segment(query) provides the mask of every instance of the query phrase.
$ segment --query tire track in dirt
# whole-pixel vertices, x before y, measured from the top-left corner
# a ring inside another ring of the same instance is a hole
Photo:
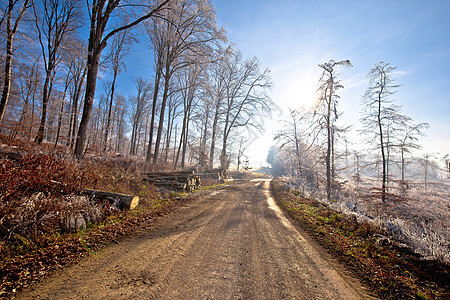
[[[322,257],[323,253],[289,222],[271,199],[267,181],[251,181],[232,185],[226,189],[198,199],[192,205],[162,219],[158,229],[101,250],[96,257],[91,257],[74,266],[67,269],[24,291],[18,298],[23,299],[248,299],[349,299],[367,298],[365,291],[356,280],[345,274],[342,266],[337,266]]]

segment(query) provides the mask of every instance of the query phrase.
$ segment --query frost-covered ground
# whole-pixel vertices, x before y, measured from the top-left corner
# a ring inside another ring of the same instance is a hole
[[[365,177],[357,184],[351,179],[344,180],[339,191],[334,196],[330,207],[348,214],[354,214],[359,219],[375,223],[386,229],[392,238],[411,247],[416,252],[427,259],[436,259],[450,263],[450,180],[436,180],[428,182],[425,191],[425,184],[421,182],[408,182],[407,186],[393,183],[388,192],[401,197],[396,200],[388,200],[383,204],[381,200],[374,197],[368,197],[371,193],[371,188],[380,188],[380,183],[374,179]],[[314,196],[322,202],[326,203],[324,191],[310,188],[302,184],[301,180],[288,179],[293,188],[304,190],[305,194]]]

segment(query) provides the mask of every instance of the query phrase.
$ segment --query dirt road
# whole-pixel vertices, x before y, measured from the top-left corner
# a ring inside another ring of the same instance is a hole
[[[143,235],[106,248],[75,266],[66,269],[22,293],[18,299],[357,299],[368,298],[358,281],[350,276],[306,235],[294,227],[279,209],[270,196],[268,180],[254,180],[233,185],[204,197],[178,212],[163,219],[158,229]]]

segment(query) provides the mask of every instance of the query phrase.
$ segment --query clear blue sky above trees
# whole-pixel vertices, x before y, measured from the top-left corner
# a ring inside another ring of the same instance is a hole
[[[395,75],[396,83],[401,86],[393,97],[396,103],[403,106],[403,113],[410,116],[416,123],[427,122],[431,125],[426,132],[427,136],[419,139],[424,148],[420,152],[450,154],[450,94],[448,90],[450,84],[450,0],[417,1],[413,0],[353,0],[349,1],[315,0],[213,0],[217,13],[219,26],[225,26],[230,41],[236,44],[246,58],[257,56],[265,68],[271,68],[274,85],[271,96],[277,106],[270,116],[264,116],[265,133],[254,133],[254,138],[246,154],[251,158],[251,165],[258,166],[264,163],[270,146],[274,144],[273,136],[279,127],[279,120],[287,117],[288,109],[312,105],[317,99],[316,90],[321,71],[317,64],[331,60],[350,60],[354,67],[340,69],[344,89],[338,92],[341,97],[339,108],[344,114],[339,121],[341,125],[353,125],[349,134],[355,148],[362,144],[358,134],[361,105],[361,96],[367,88],[366,73],[379,61],[388,62],[397,68]],[[121,75],[123,79],[122,90],[129,94],[135,93],[130,79],[137,76],[152,77],[153,59],[144,42],[140,42],[127,60],[127,74]]]
[[[450,152],[450,94],[446,91],[450,84],[450,1],[358,1],[246,0],[216,0],[215,4],[219,23],[227,29],[230,40],[236,44],[246,57],[257,56],[265,67],[272,69],[274,86],[271,96],[281,111],[287,112],[288,107],[310,106],[316,99],[316,90],[320,72],[318,64],[332,59],[339,60],[349,59],[355,67],[341,70],[341,76],[345,89],[340,91],[340,110],[344,112],[340,124],[353,125],[355,147],[358,143],[356,132],[361,109],[360,98],[367,86],[365,79],[368,71],[376,62],[385,61],[397,67],[396,83],[401,85],[393,99],[403,107],[403,112],[413,118],[415,122],[428,122],[430,126],[421,142],[426,152],[439,152],[443,154]],[[266,120],[267,129],[252,145],[248,154],[253,158],[253,162],[264,161],[278,123],[277,118],[280,114],[277,109],[275,114]]]

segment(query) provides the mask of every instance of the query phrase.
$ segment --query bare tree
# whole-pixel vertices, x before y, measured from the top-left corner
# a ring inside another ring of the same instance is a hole
[[[121,26],[114,29],[105,34],[106,27],[112,13],[119,10],[126,15],[131,14],[130,8],[135,11],[138,7],[142,10],[142,5],[132,5],[128,3],[120,6],[121,0],[108,1],[106,0],[93,0],[89,6],[90,26],[90,31],[88,43],[87,72],[87,80],[83,111],[78,132],[74,153],[77,158],[81,160],[87,136],[88,125],[91,114],[95,92],[98,69],[101,54],[107,43],[110,38],[121,31],[129,29],[137,25],[143,21],[152,17],[161,12],[170,1],[166,0],[154,6],[150,10],[126,25]]]
[[[136,155],[138,147],[139,141],[140,131],[142,124],[142,120],[144,116],[145,111],[148,105],[149,95],[151,91],[150,87],[148,83],[145,79],[139,77],[133,80],[136,86],[137,91],[137,95],[132,97],[131,98],[133,108],[132,121],[132,129],[130,147],[130,155]]]
[[[22,1],[18,0],[9,0],[8,3],[5,14],[6,14],[6,49],[5,64],[3,76],[4,81],[3,86],[2,97],[0,103],[0,124],[2,123],[8,101],[9,100],[11,84],[12,67],[13,55],[13,48],[14,38],[17,32],[20,23],[27,9],[32,6],[32,0],[26,0]],[[15,16],[15,22],[12,21]]]
[[[303,107],[299,109],[295,110],[290,109],[290,118],[281,122],[282,129],[278,131],[274,138],[277,143],[278,149],[272,150],[271,154],[287,152],[290,162],[284,169],[291,177],[295,179],[303,192],[305,188],[315,186],[317,180],[314,168],[322,158],[318,157],[312,154],[318,149],[315,145],[318,134],[316,126],[313,119],[314,115]],[[276,162],[275,155],[270,160]],[[280,170],[275,171],[279,175]]]
[[[57,65],[61,59],[61,53],[60,48],[67,34],[77,28],[75,23],[80,16],[78,13],[77,0],[43,0],[42,6],[43,12],[42,21],[39,20],[36,9],[34,9],[36,26],[43,55],[45,72],[45,78],[43,90],[41,121],[35,141],[41,144],[44,138],[44,133],[47,115],[47,110],[48,104],[52,90],[53,83],[53,79],[55,75]]]
[[[270,98],[266,95],[266,91],[272,87],[270,72],[267,68],[261,72],[259,65],[259,61],[255,58],[243,62],[240,53],[228,52],[231,54],[226,64],[225,81],[225,92],[223,129],[222,148],[220,159],[222,168],[227,168],[227,143],[231,132],[236,129],[250,126],[259,130],[258,125],[255,115],[260,112],[269,110]]]
[[[397,114],[392,113],[399,108],[390,104],[392,103],[390,96],[395,93],[397,87],[399,86],[393,84],[394,80],[392,77],[392,72],[397,68],[390,66],[390,63],[379,62],[369,71],[367,76],[369,81],[369,86],[363,97],[363,104],[365,105],[363,118],[361,120],[366,134],[370,134],[372,137],[371,141],[375,143],[380,150],[382,167],[382,194],[381,196],[384,203],[386,199],[387,179],[387,150],[388,144],[386,140],[386,129],[387,125]]]
[[[129,41],[127,41],[127,31],[125,30],[120,32],[114,36],[110,47],[110,51],[108,57],[109,62],[113,77],[110,87],[109,97],[110,99],[108,106],[108,114],[107,121],[104,133],[104,138],[103,151],[105,152],[107,149],[109,130],[110,132],[111,119],[113,103],[115,92],[116,81],[117,77],[120,73],[125,67],[123,60],[129,48]]]
[[[11,133],[11,138],[15,138],[17,134],[21,131],[23,136],[25,136],[25,128],[21,129],[23,127],[23,123],[26,123],[27,116],[30,109],[30,103],[36,95],[37,87],[39,81],[38,62],[39,59],[37,59],[32,66],[23,65],[20,69],[21,69],[23,73],[20,77],[18,81],[18,86],[20,93],[20,97],[23,101],[22,109],[20,115],[20,117]],[[32,126],[32,121],[28,120],[30,128]]]
[[[196,118],[198,126],[200,133],[200,140],[199,154],[198,161],[199,159],[199,164],[203,169],[208,165],[207,146],[208,132],[210,132],[210,116],[212,109],[213,102],[210,91],[210,86],[208,80],[205,78],[203,89],[199,100],[202,105],[198,105]],[[207,74],[205,71],[205,77]]]
[[[343,87],[338,79],[338,75],[335,70],[336,66],[343,66],[350,67],[352,66],[349,60],[339,61],[329,60],[331,61],[319,65],[323,70],[321,77],[319,81],[319,86],[318,90],[320,94],[318,101],[315,108],[315,112],[319,117],[319,122],[324,123],[323,127],[326,131],[327,141],[326,145],[327,149],[326,154],[326,167],[327,189],[327,199],[329,202],[331,198],[332,186],[332,147],[334,140],[334,130],[335,122],[338,117],[337,106],[339,97],[336,93],[337,90]]]
[[[166,25],[164,20],[156,18],[150,22],[146,23],[147,34],[149,35],[153,45],[153,50],[155,62],[155,74],[152,104],[151,116],[149,132],[149,140],[147,150],[146,161],[150,163],[152,156],[152,152],[153,136],[158,98],[162,73],[162,70],[164,66],[165,56],[166,53],[165,44],[166,37],[163,29]]]
[[[186,68],[184,74],[180,74],[179,81],[179,85],[182,96],[184,106],[183,121],[181,131],[180,144],[177,152],[177,156],[174,165],[175,169],[177,166],[178,160],[181,150],[181,168],[185,168],[185,161],[186,155],[190,121],[191,121],[191,117],[192,107],[195,106],[194,100],[198,89],[198,83],[202,74],[202,70],[200,64],[196,63],[198,64],[193,64]]]
[[[208,89],[207,91],[212,102],[212,111],[214,114],[212,119],[211,134],[211,141],[209,155],[209,167],[212,168],[214,163],[215,147],[219,122],[219,119],[222,113],[223,108],[222,107],[225,100],[226,88],[225,82],[226,64],[226,60],[230,53],[227,53],[232,49],[228,48],[224,51],[219,49],[216,55],[218,57],[213,63],[209,69],[208,75],[209,81]]]
[[[422,156],[422,158],[419,158],[419,162],[422,166],[423,167],[424,185],[424,190],[427,191],[428,187],[428,182],[430,174],[430,168],[431,166],[431,171],[436,170],[438,167],[434,160],[437,157],[433,154],[427,153]]]
[[[423,130],[429,128],[429,124],[425,123],[413,124],[412,119],[408,117],[404,117],[402,123],[401,134],[399,137],[398,145],[396,145],[400,148],[401,158],[401,181],[404,182],[405,180],[405,167],[406,169],[405,154],[410,153],[414,149],[420,149],[420,144],[418,144],[418,137],[424,135]]]
[[[443,158],[445,162],[445,166],[446,178],[449,179],[450,179],[450,163],[449,154],[446,154]]]
[[[208,1],[202,0],[186,0],[171,3],[171,10],[166,13],[165,18],[169,21],[162,27],[164,40],[163,44],[165,55],[164,68],[162,68],[162,75],[164,79],[164,86],[159,117],[159,122],[154,151],[153,159],[153,163],[157,163],[164,124],[165,111],[172,77],[177,71],[193,63],[196,60],[190,59],[180,59],[188,51],[196,56],[203,56],[209,52],[211,44],[215,41],[224,39],[224,35],[223,31],[217,29],[215,15],[212,5]],[[148,148],[151,149],[150,143]]]
[[[116,138],[115,151],[120,153],[125,152],[125,148],[123,146],[125,143],[125,136],[127,129],[127,125],[125,119],[127,113],[127,109],[125,101],[125,97],[119,94],[116,97],[114,113],[115,117],[114,116],[113,120],[117,120],[115,127],[116,127],[115,132]]]
[[[245,153],[247,146],[246,148],[247,139],[244,139],[244,137],[241,137],[239,144],[237,156],[237,167],[236,169],[238,173],[240,168],[240,167],[243,162],[242,159],[244,155],[244,151]]]
[[[304,130],[308,128],[302,128],[301,124],[308,119],[308,115],[303,107],[301,110],[294,110],[290,109],[290,120],[282,120],[282,125],[283,129],[279,130],[275,136],[274,140],[279,142],[279,150],[283,149],[286,145],[293,145],[295,155],[296,159],[296,166],[295,166],[297,174],[300,176],[302,172],[302,154],[301,147],[302,143],[306,143],[306,139],[302,136],[306,134]]]
[[[58,120],[57,132],[54,146],[56,149],[59,139],[61,130],[64,107],[66,103],[65,99],[67,94],[67,91],[69,87],[71,79],[69,70],[68,70],[65,81],[64,86],[64,92],[62,93],[61,102],[60,111],[59,115]]]
[[[181,104],[181,102],[177,94],[173,93],[172,94],[169,98],[168,105],[168,113],[166,133],[165,142],[164,158],[164,162],[168,162],[170,147],[171,140],[173,135],[173,128],[175,123],[175,119],[183,113],[184,112],[178,109]],[[175,147],[174,147],[173,151],[176,152]]]
[[[71,53],[67,68],[71,77],[71,89],[70,93],[71,99],[71,103],[69,123],[69,129],[67,137],[67,143],[72,149],[75,145],[75,139],[78,122],[79,108],[79,100],[81,96],[86,77],[87,69],[85,58],[85,54],[86,50],[84,43],[80,42],[76,47],[71,47]]]

